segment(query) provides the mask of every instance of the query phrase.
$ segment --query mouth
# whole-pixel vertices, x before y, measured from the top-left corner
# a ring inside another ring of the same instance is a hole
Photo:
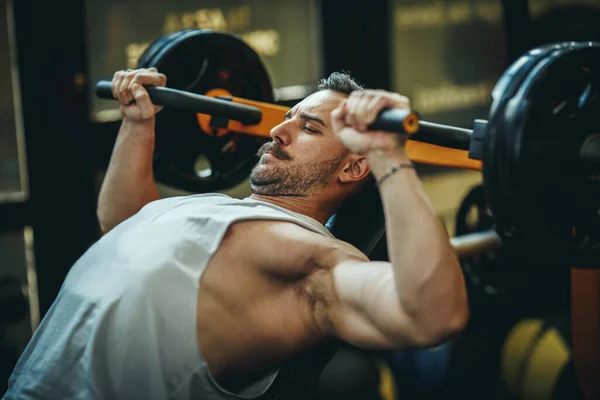
[[[262,158],[264,156],[270,156],[279,160],[283,160],[284,161],[293,159],[283,150],[272,145],[270,146],[266,145],[259,149],[259,150],[257,155]]]

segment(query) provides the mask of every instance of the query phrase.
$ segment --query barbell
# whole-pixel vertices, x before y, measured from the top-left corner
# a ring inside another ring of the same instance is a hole
[[[475,242],[455,240],[467,250],[473,242],[496,247],[500,241],[517,254],[534,256],[537,263],[591,268],[600,266],[600,117],[600,44],[589,42],[565,42],[538,47],[524,54],[507,69],[495,86],[488,120],[475,120],[473,130],[421,121],[417,112],[404,110],[387,110],[381,113],[370,128],[407,134],[406,149],[409,158],[414,162],[482,170],[486,199],[495,221],[494,230],[483,234]],[[230,187],[246,178],[255,161],[256,150],[269,134],[270,129],[281,122],[288,108],[273,104],[273,91],[265,69],[257,54],[241,40],[230,34],[199,30],[188,30],[168,35],[152,43],[140,58],[138,68],[155,67],[169,77],[169,87],[147,87],[152,102],[166,107],[157,120],[155,170],[157,180],[195,192],[206,192]],[[95,88],[100,98],[113,99],[109,81],[99,81]],[[198,172],[195,166],[199,154],[204,154],[211,164],[211,170]]]

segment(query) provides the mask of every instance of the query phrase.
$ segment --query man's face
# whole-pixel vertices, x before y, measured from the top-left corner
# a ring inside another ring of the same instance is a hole
[[[258,154],[260,158],[250,175],[251,189],[256,194],[275,196],[305,196],[323,190],[333,181],[340,164],[347,152],[344,146],[334,135],[331,128],[330,114],[346,97],[342,94],[326,90],[311,95],[298,104],[287,113],[284,121],[272,129],[270,134],[273,140],[260,147]]]

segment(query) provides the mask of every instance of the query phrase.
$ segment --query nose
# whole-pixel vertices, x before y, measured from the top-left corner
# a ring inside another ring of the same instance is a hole
[[[291,143],[293,124],[292,119],[289,119],[271,129],[270,135],[274,141],[283,146],[287,146]]]

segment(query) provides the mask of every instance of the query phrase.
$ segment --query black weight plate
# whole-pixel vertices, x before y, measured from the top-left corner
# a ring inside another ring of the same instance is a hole
[[[488,120],[488,129],[492,129],[495,127],[490,122],[497,119],[504,120],[504,114],[503,110],[507,101],[511,99],[531,70],[542,60],[558,50],[572,46],[575,43],[570,42],[566,43],[561,43],[549,44],[537,47],[529,51],[512,63],[502,75],[492,90],[492,103],[490,109]]]
[[[498,113],[498,109],[504,106],[505,102],[513,96],[518,89],[522,81],[536,64],[541,60],[557,50],[570,45],[570,43],[555,43],[537,47],[529,51],[512,63],[502,75],[496,84],[492,92],[492,102],[489,113],[491,121],[492,116]]]
[[[484,190],[482,185],[477,185],[471,189],[462,201],[456,213],[455,230],[455,235],[460,236],[492,229],[494,226],[494,221],[492,216],[487,207]],[[460,260],[466,280],[468,286],[480,296],[482,292],[492,296],[500,295],[502,291],[498,286],[494,279],[489,279],[489,274],[495,274],[497,271],[492,271],[495,258],[494,251],[488,253]]]
[[[483,166],[484,188],[489,207],[493,212],[502,236],[502,227],[507,225],[503,223],[506,217],[503,213],[504,208],[497,204],[504,204],[505,189],[494,183],[500,178],[498,165],[502,165],[502,161],[505,156],[503,146],[496,145],[505,130],[505,109],[507,104],[519,89],[523,81],[537,64],[557,50],[567,48],[574,44],[570,42],[549,44],[532,49],[516,60],[503,74],[492,91],[493,100],[491,106],[483,144],[483,152],[482,156]]]
[[[507,305],[507,301],[515,294],[522,291],[525,280],[518,262],[507,252],[502,247],[479,255],[461,259],[460,261],[468,292],[470,307],[474,315],[480,313],[486,315]],[[495,221],[487,205],[483,185],[477,185],[472,188],[462,201],[456,213],[455,226],[455,235],[460,236],[494,229]]]
[[[139,59],[137,65],[138,69],[144,68],[148,68],[148,66],[153,57],[157,54],[159,50],[167,44],[174,33],[170,33],[157,39],[150,43],[150,44],[142,54]]]
[[[161,57],[162,51],[173,42],[191,29],[187,29],[181,31],[173,32],[165,36],[165,40],[161,44],[161,45],[156,47],[156,51],[148,56],[148,65],[153,66],[155,65],[157,60]]]
[[[229,133],[221,137],[210,136],[202,132],[197,122],[195,114],[188,111],[165,108],[157,118],[155,164],[156,179],[164,183],[193,192],[207,192],[231,187],[245,179],[256,162],[255,152],[264,140],[249,136]],[[201,30],[187,30],[160,46],[146,67],[155,67],[167,76],[167,86],[173,88],[200,94],[204,94],[212,89],[218,88],[226,90],[234,96],[273,103],[273,91],[266,71],[258,55],[240,39],[230,34]],[[199,173],[196,169],[195,162],[202,153],[209,162],[211,167]]]
[[[600,181],[587,174],[579,159],[580,148],[587,136],[600,133],[600,104],[598,100],[600,85],[600,43],[586,43],[564,54],[557,54],[544,65],[540,65],[538,73],[531,72],[532,79],[523,88],[523,108],[515,107],[515,143],[520,150],[514,157],[516,166],[527,173],[517,177],[522,181],[517,183],[528,197],[530,209],[536,213],[528,213],[529,221],[520,221],[517,230],[523,232],[525,243],[536,244],[541,253],[549,254],[546,249],[549,245],[553,259],[571,266],[584,267],[600,267]],[[526,186],[525,181],[535,182]]]
[[[536,64],[505,108],[503,125],[487,150],[494,150],[484,155],[484,172],[486,192],[492,193],[490,205],[497,220],[498,231],[508,245],[518,249],[520,254],[529,256],[546,264],[563,264],[582,267],[600,267],[599,249],[600,245],[599,219],[600,199],[597,181],[584,172],[578,157],[580,146],[588,135],[600,132],[598,91],[600,83],[600,48],[597,44],[589,43],[567,43]]]
[[[506,158],[511,156],[504,145],[504,136],[511,121],[507,121],[506,110],[507,105],[517,92],[531,71],[541,62],[546,59],[554,52],[567,50],[575,44],[569,42],[542,46],[531,50],[513,64],[503,75],[493,91],[493,101],[483,146],[483,166],[484,186],[488,203],[497,221],[497,227],[501,236],[510,238],[512,233],[507,227],[513,226],[507,214],[506,198],[516,194],[506,191],[506,187],[497,182],[506,183],[507,179],[504,175],[504,167]]]
[[[501,207],[497,205],[505,194],[499,186],[488,183],[497,181],[497,166],[505,156],[503,150],[495,144],[504,129],[505,121],[505,109],[508,102],[515,94],[529,73],[539,62],[558,50],[570,47],[574,43],[555,43],[541,46],[530,50],[511,64],[498,81],[492,92],[492,101],[483,144],[483,167],[484,186],[487,200],[497,220],[504,218]]]

